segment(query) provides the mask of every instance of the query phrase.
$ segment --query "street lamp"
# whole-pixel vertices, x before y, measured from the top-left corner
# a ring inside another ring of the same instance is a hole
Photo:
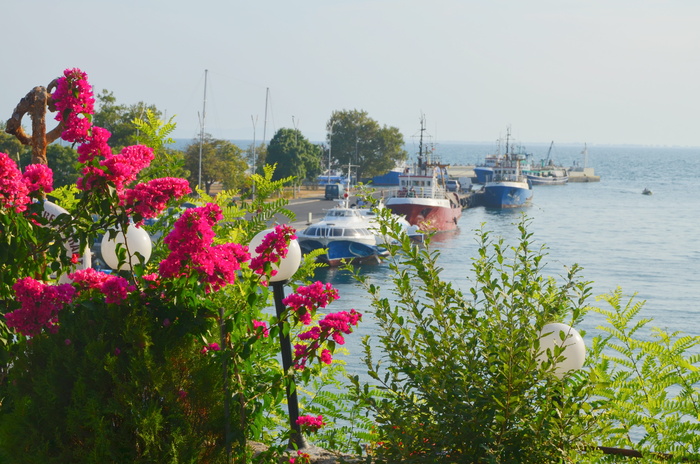
[[[562,358],[554,365],[554,375],[560,379],[572,371],[580,369],[584,364],[586,353],[585,344],[581,336],[577,330],[572,327],[562,323],[548,323],[543,326],[539,334],[540,348],[540,352],[536,358],[540,362],[550,360],[563,349],[557,358]]]
[[[152,245],[150,237],[143,228],[137,227],[133,224],[129,224],[125,233],[118,228],[115,238],[110,238],[110,231],[106,232],[101,241],[101,252],[104,262],[111,268],[115,270],[126,270],[131,271],[135,265],[139,263],[139,259],[136,253],[140,254],[144,259],[145,263],[150,257],[152,249]],[[116,252],[116,248],[118,243],[124,244],[129,254],[127,261],[120,266],[118,257]]]
[[[298,269],[301,263],[302,255],[300,247],[296,239],[292,239],[289,245],[287,255],[271,266],[278,272],[268,280],[272,286],[279,331],[281,353],[283,369],[286,375],[293,366],[291,340],[288,332],[283,331],[282,317],[285,307],[282,301],[285,297],[284,292],[284,286]],[[301,431],[301,427],[297,422],[299,415],[299,405],[293,373],[290,384],[286,388],[291,434],[289,447],[299,449],[310,448]],[[254,256],[256,247],[260,245],[265,237],[273,229],[268,229],[258,233],[251,241],[248,248]]]

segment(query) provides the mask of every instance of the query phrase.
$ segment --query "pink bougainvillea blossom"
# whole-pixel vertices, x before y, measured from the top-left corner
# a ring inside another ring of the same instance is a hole
[[[253,326],[256,330],[256,332],[258,328],[262,328],[261,329],[260,331],[263,337],[269,337],[269,330],[266,323],[263,321],[253,320]]]
[[[118,192],[123,190],[126,186],[133,182],[140,171],[149,166],[154,157],[153,150],[149,147],[142,145],[125,146],[119,154],[112,154],[107,156],[100,163],[106,170],[106,178],[113,183]]]
[[[30,193],[37,192],[40,194],[47,193],[53,191],[53,171],[48,166],[41,164],[31,164],[26,167],[23,175],[23,179]]]
[[[325,425],[322,415],[315,416],[311,415],[305,415],[299,417],[296,421],[297,424],[301,426],[303,431],[310,432],[315,432],[321,429]]]
[[[23,177],[16,164],[7,154],[0,152],[0,209],[11,210],[18,213],[25,211],[30,200],[29,195],[29,190],[23,179]]]
[[[113,276],[102,284],[101,289],[105,296],[105,302],[109,304],[118,304],[127,299],[129,293],[134,291],[136,287],[130,284],[129,281],[122,277],[118,276]]]
[[[287,225],[277,225],[273,230],[265,236],[261,244],[257,246],[255,250],[256,256],[252,258],[249,267],[258,275],[265,275],[266,263],[277,263],[282,258],[286,257],[288,250],[288,245],[291,240],[296,239],[295,229]],[[272,269],[269,276],[275,276],[278,270]]]
[[[108,130],[97,126],[93,126],[91,133],[87,138],[84,143],[78,146],[77,151],[78,155],[78,162],[85,164],[89,163],[95,159],[102,159],[112,155],[111,147],[107,143],[108,139],[110,138],[111,134]]]
[[[357,325],[362,317],[360,313],[353,309],[350,312],[344,311],[329,314],[319,321],[318,325],[298,335],[299,340],[310,343],[300,343],[295,345],[294,356],[295,367],[299,370],[304,370],[310,358],[318,356],[321,361],[326,364],[331,364],[332,360],[332,354],[330,350],[323,348],[319,356],[317,352],[320,347],[327,341],[332,339],[336,344],[343,345],[345,342],[343,335],[352,333],[353,327]]]
[[[94,99],[91,86],[87,79],[87,74],[78,69],[65,69],[63,76],[57,79],[56,88],[51,96],[57,112],[55,119],[62,122],[64,126],[62,136],[65,141],[81,143],[85,140],[91,127],[91,123],[87,116],[94,114]]]
[[[109,304],[118,304],[125,300],[130,292],[135,291],[136,287],[132,285],[124,278],[120,276],[105,273],[90,268],[82,270],[79,270],[67,276],[72,280],[79,290],[96,290],[105,295],[105,302]]]
[[[323,349],[320,358],[323,363],[329,365],[332,363],[332,356],[331,352],[327,349]]]
[[[58,328],[58,313],[65,305],[71,302],[75,294],[75,290],[71,284],[49,285],[28,277],[18,280],[13,287],[16,294],[17,300],[21,304],[21,308],[6,314],[7,325],[25,336],[36,336],[45,328],[54,334]]]
[[[121,203],[129,214],[136,214],[145,219],[158,217],[167,206],[168,201],[172,199],[178,199],[191,192],[188,181],[184,179],[167,177],[163,178],[153,179],[145,183],[137,184],[133,189],[125,190],[121,196]]]
[[[311,457],[309,454],[304,452],[300,450],[297,450],[297,454],[296,457],[290,457],[289,460],[289,464],[310,464],[311,462]]]
[[[102,285],[113,276],[103,272],[98,271],[92,268],[88,268],[86,269],[78,270],[68,275],[69,278],[77,285],[79,289],[95,289],[100,290]]]
[[[318,308],[324,308],[333,301],[339,298],[338,291],[332,287],[330,283],[323,284],[322,282],[318,281],[306,287],[301,286],[297,288],[295,292],[284,299],[283,303],[293,311],[302,323],[307,325],[311,323],[313,315]]]
[[[228,284],[235,282],[236,271],[240,269],[240,264],[249,260],[250,256],[247,251],[247,247],[233,243],[213,245],[214,236],[213,225],[222,218],[221,209],[214,204],[209,204],[202,207],[189,209],[177,220],[171,232],[164,241],[171,253],[160,263],[159,271],[164,278],[173,278],[193,273],[199,276],[202,282],[207,284],[207,292],[216,291]]]

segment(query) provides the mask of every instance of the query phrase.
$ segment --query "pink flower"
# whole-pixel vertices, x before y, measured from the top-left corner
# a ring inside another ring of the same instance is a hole
[[[318,281],[306,287],[298,287],[295,292],[284,299],[283,303],[295,312],[297,316],[302,323],[307,325],[312,322],[312,316],[318,308],[324,308],[333,301],[339,298],[338,291],[332,287],[330,283],[323,284],[322,282]]]
[[[112,277],[110,274],[104,273],[88,267],[87,269],[79,270],[73,273],[68,274],[68,276],[80,289],[96,289],[100,290],[103,284]]]
[[[136,288],[128,282],[125,278],[118,276],[109,276],[111,277],[102,284],[100,290],[105,296],[105,302],[109,304],[119,304],[127,298],[129,292],[133,292]]]
[[[6,154],[0,152],[0,209],[13,210],[16,214],[26,210],[27,205],[30,201],[29,195],[29,189],[23,180],[23,176],[17,167],[15,162]]]
[[[26,167],[23,175],[23,179],[30,193],[37,192],[41,194],[53,191],[53,172],[48,166],[41,164],[31,164]]]
[[[7,325],[25,336],[36,336],[45,328],[54,334],[58,328],[58,313],[63,307],[71,302],[76,291],[71,284],[49,285],[28,277],[18,280],[13,286],[17,300],[21,304],[21,308],[6,314]]]
[[[72,343],[70,339],[68,339],[68,338],[64,340],[64,344],[67,346],[71,345],[71,343]]]
[[[214,342],[213,342],[209,344],[209,349],[212,351],[220,351],[220,347],[218,343]]]
[[[301,426],[304,431],[311,432],[316,432],[325,425],[322,415],[315,416],[309,415],[305,415],[299,417],[296,421],[297,424]]]
[[[113,183],[118,192],[122,191],[126,186],[135,180],[138,173],[143,169],[147,167],[154,158],[153,150],[147,146],[138,145],[124,147],[119,154],[114,154],[108,155],[99,164],[106,168],[106,178]]]
[[[297,456],[295,457],[290,457],[289,460],[289,464],[310,464],[311,460],[311,456],[309,454],[304,452],[300,450],[297,450]]]
[[[157,217],[167,206],[169,200],[180,198],[191,192],[189,185],[187,180],[178,178],[160,178],[151,180],[146,183],[138,184],[132,189],[126,190],[121,196],[121,203],[126,209],[127,213],[135,214],[144,219]]]
[[[332,356],[331,352],[327,349],[324,349],[321,354],[321,361],[329,366],[332,362]]]
[[[288,250],[288,245],[290,241],[296,238],[295,229],[287,225],[277,225],[274,230],[266,235],[260,245],[254,250],[257,255],[251,259],[249,267],[258,275],[265,275],[267,262],[273,264],[279,262],[280,258],[286,257]],[[273,269],[270,272],[270,276],[274,276],[278,272]]]
[[[171,252],[160,264],[159,270],[161,275],[166,278],[175,278],[188,275],[198,275],[203,283],[207,284],[207,292],[217,291],[224,286],[234,282],[241,263],[250,259],[247,248],[241,245],[232,243],[213,245],[214,237],[213,225],[222,217],[220,208],[214,204],[208,204],[203,207],[188,209],[175,223],[172,232],[163,240]]]
[[[83,164],[89,163],[95,159],[102,159],[112,155],[112,149],[107,143],[108,139],[110,138],[111,134],[108,130],[97,126],[93,126],[90,134],[84,142],[76,150],[79,156],[78,161]]]
[[[83,142],[88,135],[92,123],[86,116],[94,113],[94,100],[91,87],[87,80],[87,75],[78,69],[74,69],[66,69],[63,76],[57,79],[56,89],[51,96],[57,111],[56,120],[64,122],[64,130],[61,138],[70,142]]]
[[[253,325],[257,333],[257,328],[261,327],[261,332],[263,337],[268,337],[269,335],[269,331],[266,323],[262,321],[253,320]]]

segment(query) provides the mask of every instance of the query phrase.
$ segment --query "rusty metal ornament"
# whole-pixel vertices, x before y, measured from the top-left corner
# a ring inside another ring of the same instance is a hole
[[[55,104],[51,96],[51,91],[57,86],[57,80],[53,80],[48,87],[38,86],[33,88],[19,103],[15,108],[11,118],[7,121],[5,131],[9,134],[13,135],[24,145],[30,145],[32,149],[32,163],[48,165],[46,154],[46,147],[60,136],[63,130],[63,122],[59,122],[57,126],[48,133],[46,131],[46,117],[47,109],[52,112],[56,111]],[[21,124],[22,119],[25,114],[29,114],[32,121],[32,132],[31,137],[25,132]]]

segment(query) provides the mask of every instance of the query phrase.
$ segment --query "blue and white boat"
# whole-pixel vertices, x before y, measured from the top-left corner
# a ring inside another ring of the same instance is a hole
[[[338,266],[345,262],[358,264],[367,263],[377,263],[389,254],[386,249],[378,245],[377,237],[373,230],[374,226],[370,220],[359,209],[347,207],[347,198],[337,206],[329,210],[322,220],[296,233],[302,252],[306,254],[317,249],[326,249],[327,253],[318,258],[331,266]]]
[[[506,152],[504,156],[493,168],[493,174],[486,179],[483,190],[484,191],[483,200],[484,206],[494,208],[514,208],[527,205],[531,200],[533,195],[532,184],[527,177],[522,171],[521,166],[521,162],[527,159],[526,155],[518,153],[513,153],[508,151],[509,135],[508,133],[506,144]]]

